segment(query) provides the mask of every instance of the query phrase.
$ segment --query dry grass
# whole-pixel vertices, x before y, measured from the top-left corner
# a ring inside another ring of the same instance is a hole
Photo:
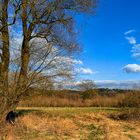
[[[44,95],[40,95],[38,96],[32,97],[31,99],[25,100],[21,102],[19,106],[30,107],[61,107],[100,107],[98,106],[107,107],[120,107],[120,105],[124,99],[124,95],[117,95],[114,97],[101,96],[97,96],[93,98],[83,99],[79,97],[75,98],[70,98],[67,94],[66,98],[63,94],[62,97],[60,97],[55,95],[51,97]],[[76,95],[71,95],[74,96]]]
[[[140,107],[140,91],[130,90],[132,91],[122,90],[123,91],[115,90],[104,89],[100,90],[98,88],[98,91],[92,90],[90,92],[86,91],[85,92],[77,91],[43,91],[45,92],[37,91],[39,92],[32,94],[35,96],[32,96],[27,99],[20,102],[19,106],[30,107]]]
[[[19,114],[21,114],[17,119],[16,125],[11,127],[8,135],[7,140],[139,140],[140,138],[140,122],[135,120],[135,121],[132,120],[128,121],[114,120],[110,118],[106,117],[110,114],[110,108],[108,112],[103,109],[102,111],[96,111],[92,108],[58,108],[43,108],[39,110],[36,110],[39,108],[31,108],[33,109],[29,108],[23,108],[26,110],[20,110]]]

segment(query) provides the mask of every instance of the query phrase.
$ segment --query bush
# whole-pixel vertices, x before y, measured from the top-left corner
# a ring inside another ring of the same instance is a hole
[[[140,92],[138,91],[132,91],[128,93],[124,96],[124,97],[120,105],[122,107],[140,107]]]

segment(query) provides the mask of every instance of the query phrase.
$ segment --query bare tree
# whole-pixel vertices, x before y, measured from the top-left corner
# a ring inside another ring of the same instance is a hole
[[[68,76],[70,72],[66,73],[69,67],[63,67],[64,63],[60,63],[58,60],[63,58],[65,56],[69,56],[79,48],[77,43],[76,43],[74,31],[74,17],[75,13],[83,13],[88,14],[93,12],[93,8],[95,5],[95,0],[68,0],[70,1],[62,0],[2,0],[0,3],[0,60],[0,95],[1,93],[0,102],[0,124],[4,122],[6,114],[17,107],[18,103],[26,94],[32,85],[33,85],[42,79],[46,76],[48,80],[50,76],[51,77]],[[20,47],[14,46],[14,51],[17,53],[18,57],[13,61],[10,56],[10,50],[13,46],[11,44],[11,40],[12,32],[9,32],[10,29],[22,36]],[[13,88],[11,80],[14,76],[14,88]],[[38,42],[42,41],[41,47],[40,49]],[[16,64],[10,66],[11,61]],[[45,69],[46,73],[43,73]],[[14,70],[16,66],[16,71]],[[17,63],[14,61],[17,60]]]
[[[91,90],[96,88],[96,83],[95,85],[94,81],[90,80],[83,80],[82,82],[77,85],[79,90],[86,91]]]
[[[81,92],[80,91],[80,96],[82,100],[83,103],[84,101],[85,103],[86,99],[90,99],[94,97],[96,94],[97,93],[95,89],[96,87],[96,83],[95,85],[94,81],[90,80],[84,80],[78,84],[77,87]]]

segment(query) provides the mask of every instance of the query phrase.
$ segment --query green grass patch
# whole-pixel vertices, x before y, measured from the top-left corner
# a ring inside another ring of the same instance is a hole
[[[94,113],[103,112],[111,114],[110,113],[120,112],[124,110],[127,110],[127,108],[118,108],[102,107],[18,107],[17,110],[17,114],[18,112],[19,116],[30,113],[34,113],[35,115],[42,116],[42,117],[45,116],[52,118],[53,117],[58,117],[58,116],[62,118],[74,118],[74,116],[79,115],[81,115],[87,113]]]
[[[105,131],[105,127],[101,125],[100,126],[96,126],[93,124],[89,125],[88,124],[87,128],[89,131],[88,140],[103,140],[106,133]]]
[[[126,134],[127,137],[132,140],[138,140],[135,136],[130,134]]]
[[[125,132],[128,131],[135,131],[137,129],[129,125],[124,125],[123,128],[125,131]]]

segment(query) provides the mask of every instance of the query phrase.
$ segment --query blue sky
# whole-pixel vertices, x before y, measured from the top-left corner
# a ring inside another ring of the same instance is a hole
[[[75,69],[78,74],[76,81],[78,82],[84,79],[94,80],[98,85],[104,85],[104,87],[115,87],[119,88],[119,87],[123,88],[128,87],[128,88],[133,87],[134,84],[140,85],[140,13],[140,0],[98,0],[98,3],[95,9],[95,15],[75,15],[76,23],[76,31],[78,31],[78,41],[84,50],[74,58],[66,58],[67,60],[72,61],[76,65]],[[16,37],[16,42],[21,42],[22,38],[23,37],[18,35],[23,33],[19,33]],[[20,26],[17,31],[17,24],[13,28],[16,32],[20,32]]]
[[[94,72],[91,74],[81,75],[81,79],[91,79],[95,81],[102,80],[116,80],[120,81],[126,80],[124,81],[131,80],[140,80],[140,59],[138,59],[138,53],[140,46],[139,47],[140,39],[140,7],[139,9],[140,4],[140,0],[100,0],[95,10],[97,14],[90,16],[80,16],[82,15],[77,16],[77,27],[80,32],[79,33],[78,39],[83,48],[83,51],[80,56],[79,59],[83,61],[84,68],[89,68]],[[136,56],[136,52],[137,54],[137,59]]]

